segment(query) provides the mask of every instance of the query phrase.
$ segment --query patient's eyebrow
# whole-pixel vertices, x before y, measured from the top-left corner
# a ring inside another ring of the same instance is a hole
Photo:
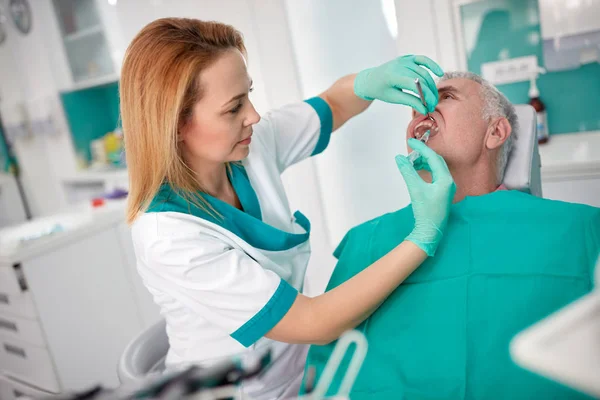
[[[438,93],[440,96],[445,93],[449,93],[455,95],[461,94],[460,93],[460,92],[456,87],[452,86],[443,86],[445,87],[438,88]]]

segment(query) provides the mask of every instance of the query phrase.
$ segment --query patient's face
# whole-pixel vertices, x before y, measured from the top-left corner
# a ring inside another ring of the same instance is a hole
[[[480,85],[473,81],[461,78],[443,81],[438,84],[439,102],[435,110],[431,115],[435,120],[438,126],[437,134],[432,131],[428,142],[428,146],[444,157],[449,167],[453,168],[474,165],[484,153],[485,146],[484,142],[488,123],[482,118],[483,103],[480,93]],[[407,129],[407,139],[415,136],[415,127],[419,131],[419,125],[426,120],[425,116],[413,110],[413,118]]]

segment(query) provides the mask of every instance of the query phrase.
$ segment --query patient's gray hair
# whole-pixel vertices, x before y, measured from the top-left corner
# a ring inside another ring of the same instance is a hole
[[[514,106],[510,102],[497,88],[481,77],[471,72],[447,72],[440,80],[440,82],[451,79],[468,79],[481,84],[481,97],[484,102],[483,111],[483,118],[488,121],[496,117],[505,117],[508,121],[512,129],[512,133],[503,145],[500,151],[497,168],[497,174],[498,184],[502,183],[509,157],[513,149],[515,140],[517,140],[519,128],[518,120]]]

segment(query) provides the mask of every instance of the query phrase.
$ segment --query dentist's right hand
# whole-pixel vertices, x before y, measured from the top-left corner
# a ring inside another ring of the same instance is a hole
[[[433,256],[442,238],[450,212],[450,208],[456,191],[456,187],[445,160],[419,140],[412,138],[408,140],[408,144],[413,150],[418,151],[421,155],[418,161],[423,168],[431,172],[432,182],[428,183],[421,178],[407,157],[400,155],[396,156],[396,163],[406,183],[411,199],[415,222],[414,229],[406,239],[417,245],[430,256]]]
[[[409,106],[422,114],[433,111],[438,103],[438,93],[436,85],[428,71],[429,70],[439,77],[443,76],[443,69],[436,63],[427,57],[419,55],[406,55],[395,59],[376,67],[366,69],[358,73],[354,81],[354,92],[360,98],[371,101],[375,99],[390,103],[401,104]],[[424,106],[419,98],[415,81],[418,77],[422,84],[423,91],[429,110]]]

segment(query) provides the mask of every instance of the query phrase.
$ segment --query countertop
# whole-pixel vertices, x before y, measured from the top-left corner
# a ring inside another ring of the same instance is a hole
[[[85,170],[79,171],[71,175],[63,176],[62,179],[63,183],[70,184],[90,183],[103,182],[109,180],[127,181],[128,177],[128,173],[127,169],[119,168],[109,168],[102,170]]]
[[[591,177],[600,177],[600,131],[588,132],[555,135],[551,135],[549,142],[539,146],[542,166],[542,179],[546,181],[564,180],[576,178]]]
[[[88,205],[84,205],[67,213],[63,213],[48,217],[37,218],[31,221],[11,227],[0,229],[0,263],[11,265],[39,255],[43,253],[74,242],[106,229],[116,226],[125,221],[125,200],[112,200],[97,208],[93,208]],[[24,232],[32,232],[49,229],[59,223],[65,230],[57,232],[22,243],[17,243],[16,238],[23,236]]]

